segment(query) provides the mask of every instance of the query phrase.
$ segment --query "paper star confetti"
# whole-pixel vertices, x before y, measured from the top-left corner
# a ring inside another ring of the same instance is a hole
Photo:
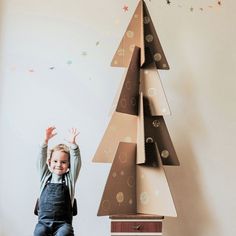
[[[124,12],[128,11],[128,7],[129,6],[125,5],[123,7]]]
[[[210,3],[206,1],[205,0],[205,5],[204,3],[199,6],[198,4],[198,6],[190,5],[188,2],[184,3],[179,2],[176,6],[175,3],[172,4],[172,1],[168,0],[166,0],[166,2],[168,5],[180,7],[179,8],[190,10],[192,12],[194,12],[196,10],[205,11],[210,9],[219,8],[217,7],[222,7],[223,1],[224,0],[216,0]]]

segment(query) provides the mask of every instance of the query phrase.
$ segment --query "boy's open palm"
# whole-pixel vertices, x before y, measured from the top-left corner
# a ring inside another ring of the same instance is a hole
[[[45,136],[45,141],[46,143],[58,133],[56,133],[54,132],[56,128],[55,126],[51,126],[53,127],[49,127],[46,129]]]
[[[69,138],[65,140],[69,143],[72,144],[76,144],[76,139],[79,134],[79,133],[76,128],[71,128],[69,131]]]

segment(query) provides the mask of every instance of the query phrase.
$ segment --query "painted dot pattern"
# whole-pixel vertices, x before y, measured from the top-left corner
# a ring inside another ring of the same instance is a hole
[[[164,158],[168,158],[169,156],[169,151],[168,150],[164,150],[161,152],[161,156]]]
[[[118,203],[122,203],[124,200],[124,193],[122,192],[118,192],[116,195],[116,199]]]
[[[150,22],[150,18],[147,16],[145,16],[144,19],[144,24],[148,24]]]
[[[119,159],[121,163],[126,163],[127,161],[127,154],[126,153],[122,153],[119,155]]]
[[[153,41],[153,36],[150,34],[149,34],[145,36],[145,40],[149,43]]]
[[[135,183],[135,178],[133,176],[129,176],[127,180],[127,185],[130,187],[134,187]]]
[[[155,119],[152,123],[155,128],[159,127],[160,125],[160,121],[156,120]]]
[[[157,62],[161,61],[162,57],[160,53],[155,53],[154,56],[153,56],[155,61]]]
[[[146,139],[146,143],[153,143],[154,142],[153,138],[149,137],[147,138]]]
[[[102,207],[104,211],[108,211],[109,210],[111,205],[109,200],[104,200],[102,203]]]
[[[147,203],[148,205],[149,199],[149,194],[146,192],[141,192],[140,195],[140,201],[141,203],[146,205]]]
[[[134,32],[130,30],[126,32],[126,36],[129,38],[133,38],[134,36]]]

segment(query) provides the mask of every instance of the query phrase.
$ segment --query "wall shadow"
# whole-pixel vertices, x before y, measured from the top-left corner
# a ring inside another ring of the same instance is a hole
[[[2,33],[3,25],[3,6],[4,8],[3,0],[0,0],[0,115],[1,117],[2,97],[3,77],[3,73],[2,71],[3,67],[2,63],[3,59],[2,51],[3,53],[3,31]],[[0,227],[0,235],[2,236],[6,236],[6,235],[3,224],[3,208],[2,210],[3,199],[2,190],[0,193],[0,220],[1,218]],[[2,173],[1,168],[3,167],[0,167],[0,180],[4,179],[2,177]],[[0,182],[1,184],[1,181]]]
[[[178,218],[165,218],[163,225],[163,234],[166,236],[200,236],[205,235],[204,233],[209,232],[213,229],[220,234],[221,234],[219,227],[214,220],[214,214],[208,206],[209,199],[204,196],[204,180],[199,166],[197,160],[204,157],[198,156],[201,152],[195,153],[194,148],[195,142],[201,140],[201,144],[206,138],[206,128],[203,121],[200,110],[198,110],[197,97],[195,90],[194,79],[191,72],[185,71],[181,77],[182,78],[177,79],[174,86],[175,86],[177,92],[177,96],[182,98],[181,107],[177,114],[172,114],[171,121],[176,120],[173,142],[180,162],[180,167],[165,167],[166,174],[170,187],[177,210]]]
[[[3,31],[2,33],[3,27],[3,6],[4,8],[3,0],[0,0],[0,109],[1,111],[1,106],[2,96],[1,98],[3,84],[2,79],[3,81],[3,71],[2,73],[3,67],[2,63],[3,61],[3,54],[2,56],[3,48]]]

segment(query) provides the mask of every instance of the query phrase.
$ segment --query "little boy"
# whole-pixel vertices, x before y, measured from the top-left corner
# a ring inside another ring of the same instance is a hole
[[[72,128],[70,131],[71,136],[68,142],[71,146],[69,147],[63,144],[60,144],[54,147],[50,152],[48,160],[47,157],[48,141],[56,135],[55,131],[56,127],[50,127],[46,129],[45,140],[41,150],[40,157],[38,163],[41,184],[40,188],[40,192],[38,216],[38,222],[34,231],[34,236],[46,236],[50,235],[57,236],[74,236],[74,233],[72,225],[72,219],[73,215],[72,208],[74,200],[75,188],[75,184],[79,174],[81,166],[80,150],[76,142],[76,138],[79,134],[76,129]]]

